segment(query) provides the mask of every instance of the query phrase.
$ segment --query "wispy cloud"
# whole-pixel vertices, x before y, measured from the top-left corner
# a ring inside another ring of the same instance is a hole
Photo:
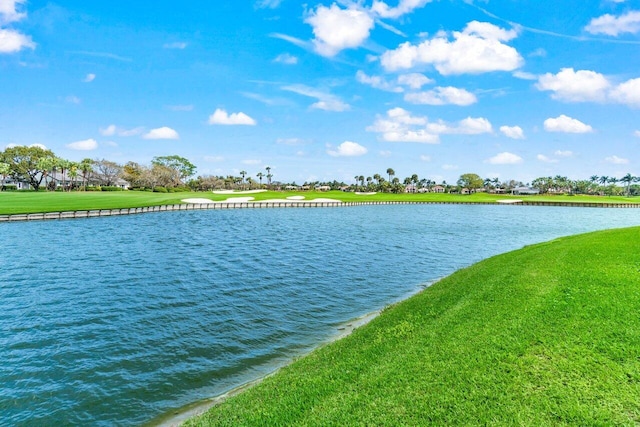
[[[289,91],[301,95],[317,99],[318,101],[309,106],[313,109],[318,109],[328,111],[341,112],[349,110],[351,106],[343,101],[338,97],[332,94],[301,84],[283,86],[281,90]]]
[[[69,54],[87,56],[109,59],[124,62],[133,62],[133,59],[115,54],[106,52],[79,51],[68,51]]]

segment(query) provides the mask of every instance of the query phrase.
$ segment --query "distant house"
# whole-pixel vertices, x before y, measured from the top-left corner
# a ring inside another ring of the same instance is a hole
[[[460,193],[464,195],[467,195],[471,194],[472,191],[470,189],[466,188],[462,188],[460,191]]]
[[[317,186],[316,189],[318,191],[330,191],[332,187],[325,185],[321,186]]]
[[[432,190],[434,193],[445,193],[445,189],[444,187],[440,185],[437,185],[433,187]]]
[[[521,186],[522,187],[517,187],[512,189],[512,195],[536,195],[540,193],[540,190],[534,188]]]
[[[412,184],[410,184],[405,186],[405,193],[415,193],[417,192],[417,188],[416,185]]]
[[[31,189],[31,187],[29,183],[25,181],[15,180],[14,179],[10,177],[5,177],[7,178],[3,180],[5,181],[0,181],[0,187],[4,187],[9,186],[18,190],[27,190]]]

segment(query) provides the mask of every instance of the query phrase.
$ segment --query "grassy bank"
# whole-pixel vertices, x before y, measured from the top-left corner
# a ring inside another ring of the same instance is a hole
[[[226,200],[235,196],[214,194],[209,192],[153,193],[149,192],[124,191],[116,192],[0,192],[0,215],[71,211],[127,208],[164,205],[165,204],[179,204],[183,198],[206,198],[216,201]],[[323,192],[283,192],[269,191],[249,195],[257,201],[283,198],[293,196],[303,196],[308,199],[319,198],[330,198],[345,202],[364,201],[390,201],[482,203],[494,203],[500,200],[521,199],[531,201],[574,202],[597,203],[640,203],[640,198],[581,196],[536,196],[518,197],[507,195],[496,195],[481,193],[469,195],[428,193],[424,194],[394,194],[382,193],[366,196],[337,191]]]
[[[324,347],[299,360],[254,387],[216,407],[201,417],[187,421],[189,426],[226,425],[526,425],[639,425],[640,413],[640,228],[600,232],[560,239],[497,256],[453,274],[413,298],[385,310],[382,315],[344,339]]]

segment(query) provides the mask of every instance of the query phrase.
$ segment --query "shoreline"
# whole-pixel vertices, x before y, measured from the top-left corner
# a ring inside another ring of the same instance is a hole
[[[640,203],[613,203],[533,201],[519,200],[508,203],[501,202],[451,201],[378,201],[344,202],[337,200],[324,199],[319,201],[298,201],[290,200],[262,202],[258,201],[219,202],[201,203],[188,203],[116,209],[84,210],[74,211],[0,215],[0,222],[15,222],[70,219],[82,219],[100,217],[118,216],[160,212],[198,210],[223,209],[242,209],[281,208],[315,208],[346,207],[376,205],[440,205],[444,204],[461,205],[528,206],[564,207],[591,208],[640,208]]]
[[[291,364],[297,359],[308,355],[320,348],[342,339],[350,335],[357,329],[369,323],[376,318],[386,309],[414,297],[446,277],[444,276],[417,285],[413,290],[402,295],[382,308],[348,320],[337,325],[334,332],[325,339],[319,342],[308,351],[296,356],[289,357],[284,364],[280,364],[268,373],[234,387],[220,394],[203,399],[172,410],[149,421],[143,425],[151,427],[179,427],[188,419],[201,415],[212,407],[222,403],[228,399],[241,393],[260,383],[265,379],[275,374],[283,368]]]
[[[194,402],[179,408],[174,409],[147,422],[144,426],[163,427],[178,427],[184,423],[187,419],[198,416],[204,413],[212,407],[222,403],[228,399],[239,394],[252,387],[260,383],[265,379],[275,374],[281,369],[289,365],[298,358],[306,356],[319,348],[344,338],[351,334],[358,328],[367,324],[380,315],[383,310],[376,310],[342,323],[335,327],[335,332],[325,339],[321,341],[309,351],[297,356],[289,357],[285,363],[277,366],[271,371],[252,380],[239,385],[228,390],[220,394]],[[425,286],[421,286],[414,292],[389,305],[391,305],[407,299],[423,290],[432,284],[432,282]]]

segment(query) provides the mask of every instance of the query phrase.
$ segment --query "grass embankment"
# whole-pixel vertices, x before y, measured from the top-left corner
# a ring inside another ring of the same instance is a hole
[[[531,196],[521,197],[506,195],[496,195],[480,193],[470,195],[426,193],[422,194],[397,194],[381,193],[373,195],[359,195],[339,191],[321,192],[279,192],[273,191],[251,194],[223,195],[205,192],[157,193],[132,191],[112,192],[46,192],[0,192],[0,215],[107,209],[129,208],[181,203],[182,199],[191,198],[206,198],[216,201],[222,201],[235,197],[254,197],[255,201],[286,198],[292,196],[303,196],[307,199],[322,198],[330,198],[345,202],[364,201],[434,202],[483,203],[494,203],[500,200],[520,199],[530,201],[575,202],[594,203],[640,203],[640,198],[581,196]]]
[[[300,359],[254,387],[209,410],[204,416],[187,421],[187,426],[228,425],[533,425],[639,425],[640,415],[640,227],[563,238],[497,256],[453,274],[418,295],[385,310],[382,315],[344,339],[323,347]]]

